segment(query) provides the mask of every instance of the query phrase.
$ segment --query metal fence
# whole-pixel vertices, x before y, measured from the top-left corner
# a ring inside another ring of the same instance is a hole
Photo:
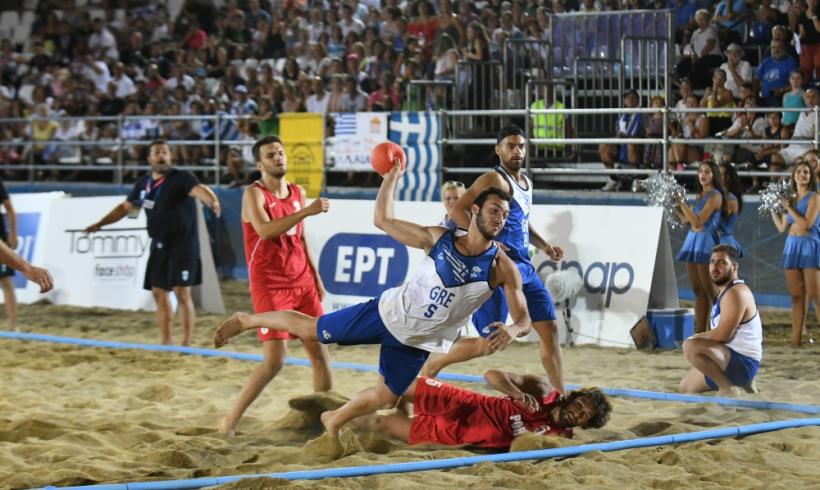
[[[662,169],[677,174],[692,175],[695,171],[678,171],[669,167],[668,150],[672,144],[717,145],[803,144],[818,148],[820,144],[820,108],[812,108],[815,130],[812,138],[784,140],[774,139],[709,138],[689,139],[671,137],[669,126],[672,118],[683,113],[709,114],[717,109],[698,108],[679,110],[671,108],[575,108],[574,86],[568,81],[530,82],[527,91],[528,100],[538,100],[539,94],[562,102],[563,108],[545,102],[543,109],[538,106],[515,110],[441,110],[437,112],[442,128],[440,146],[446,150],[455,146],[493,146],[496,140],[491,137],[463,136],[453,130],[459,119],[477,118],[492,120],[499,125],[511,119],[521,120],[528,130],[530,148],[526,169],[532,175],[582,175],[649,174]],[[0,140],[0,149],[19,148],[27,157],[25,162],[0,164],[0,170],[26,172],[28,181],[34,181],[39,171],[93,171],[110,173],[112,182],[121,183],[127,171],[145,170],[146,164],[130,161],[128,156],[133,150],[151,144],[149,139],[134,140],[122,138],[122,126],[128,121],[150,119],[159,123],[186,120],[198,123],[208,122],[224,129],[220,123],[250,118],[226,115],[207,116],[95,117],[64,117],[47,119],[54,122],[87,123],[116,123],[119,131],[114,139],[34,141],[30,136],[19,140]],[[661,168],[633,169],[602,169],[600,162],[577,162],[571,166],[562,164],[575,146],[600,144],[661,145],[664,162]],[[592,137],[568,132],[565,125],[555,126],[555,121],[573,122],[579,115],[612,116],[634,113],[648,115],[661,113],[663,120],[663,134],[655,138],[623,138],[601,135],[614,133],[614,126]],[[204,147],[209,149],[208,156],[200,165],[179,165],[179,168],[213,175],[213,182],[219,184],[226,166],[220,158],[230,149],[242,149],[255,143],[253,137],[226,140],[220,131],[215,131],[212,139],[166,140],[173,147]],[[108,160],[79,164],[72,160],[61,163],[36,163],[34,152],[48,144],[58,148],[80,148],[80,162],[83,152],[99,148],[110,150]],[[485,172],[487,167],[452,167],[444,163],[441,169],[442,173],[455,172],[464,174]],[[773,108],[721,108],[719,112],[742,113],[748,112],[763,113],[772,112]],[[0,124],[20,124],[28,126],[42,120],[34,118],[0,119]],[[767,176],[772,172],[747,170],[739,173],[746,176]],[[776,108],[778,112],[800,112],[806,109]],[[532,166],[533,157],[540,162]]]

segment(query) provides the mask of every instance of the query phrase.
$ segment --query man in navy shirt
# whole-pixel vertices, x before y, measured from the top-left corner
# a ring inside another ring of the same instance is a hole
[[[201,284],[201,276],[195,198],[200,200],[218,216],[221,212],[220,202],[210,188],[200,183],[192,173],[172,168],[172,152],[164,140],[155,140],[149,147],[148,160],[152,170],[138,179],[125,201],[118,205],[99,221],[84,230],[90,233],[99,231],[103,226],[114,223],[128,215],[135,216],[145,207],[147,219],[147,230],[152,242],[143,288],[152,291],[157,307],[157,317],[163,344],[171,344],[171,329],[173,314],[168,294],[172,289],[178,301],[183,334],[182,345],[190,345],[195,321],[195,311],[191,295],[191,286]]]

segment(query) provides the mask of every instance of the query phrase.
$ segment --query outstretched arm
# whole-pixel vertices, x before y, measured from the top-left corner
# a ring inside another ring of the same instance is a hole
[[[14,269],[20,271],[29,280],[40,286],[40,293],[45,293],[53,288],[53,279],[50,274],[46,269],[34,266],[21,257],[0,240],[0,262],[6,264]]]
[[[99,231],[102,227],[116,222],[129,214],[133,207],[130,202],[126,200],[115,207],[99,221],[83,229],[87,233],[93,233]]]
[[[378,192],[375,208],[374,225],[385,232],[393,238],[405,245],[420,249],[429,250],[446,229],[439,227],[426,227],[410,222],[396,219],[394,212],[394,196],[396,185],[404,172],[399,159],[396,159],[394,167],[385,174]]]
[[[6,213],[6,217],[8,225],[8,234],[7,245],[14,251],[17,247],[18,242],[17,229],[17,223],[16,214],[11,199],[6,199],[3,203]]]
[[[221,212],[221,206],[218,198],[214,192],[207,186],[203,184],[198,184],[190,191],[189,195],[199,200],[213,211],[216,216],[220,218]]]

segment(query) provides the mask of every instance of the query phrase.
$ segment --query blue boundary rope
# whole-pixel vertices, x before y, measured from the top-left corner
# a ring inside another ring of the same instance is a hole
[[[29,333],[8,332],[0,331],[0,338],[49,342],[65,344],[116,349],[136,349],[152,351],[168,352],[209,357],[217,357],[260,362],[263,358],[262,355],[201,348],[98,340]],[[745,408],[771,410],[781,410],[814,415],[820,415],[820,406],[805,405],[757,400],[747,400],[708,396],[657,392],[642,390],[611,388],[601,388],[606,395],[643,399],[692,403],[708,403]],[[442,380],[481,383],[485,381],[482,376],[441,372],[437,377]],[[378,367],[364,364],[344,362],[332,362],[331,367],[338,369],[347,369],[366,372],[378,372]],[[310,361],[306,359],[287,357],[285,363],[291,365],[310,366]],[[567,389],[576,389],[580,385],[568,384]]]
[[[268,477],[292,480],[358,477],[382,474],[451,469],[486,462],[498,463],[577,456],[592,451],[602,451],[606,452],[690,442],[727,437],[737,437],[792,428],[811,426],[820,426],[820,418],[807,418],[755,424],[672,435],[650,437],[558,448],[518,452],[390,464],[335,468],[277,473],[212,477],[182,480],[173,480],[65,487],[59,487],[64,490],[161,490],[194,489],[236,482],[242,479]],[[48,486],[43,490],[50,490],[58,487]]]

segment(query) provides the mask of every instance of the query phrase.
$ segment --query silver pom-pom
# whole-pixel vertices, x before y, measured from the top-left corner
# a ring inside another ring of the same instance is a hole
[[[685,194],[685,190],[675,179],[671,173],[661,172],[651,176],[646,179],[633,181],[632,192],[639,192],[643,191],[647,193],[646,201],[649,206],[663,208],[665,218],[669,226],[673,229],[678,229],[684,226],[676,210],[679,201]]]
[[[790,179],[784,179],[777,182],[768,182],[760,192],[760,204],[758,208],[758,212],[761,217],[768,218],[772,212],[779,214],[784,214],[787,212],[779,200],[783,198],[790,201],[794,196],[794,192],[791,183]]]

